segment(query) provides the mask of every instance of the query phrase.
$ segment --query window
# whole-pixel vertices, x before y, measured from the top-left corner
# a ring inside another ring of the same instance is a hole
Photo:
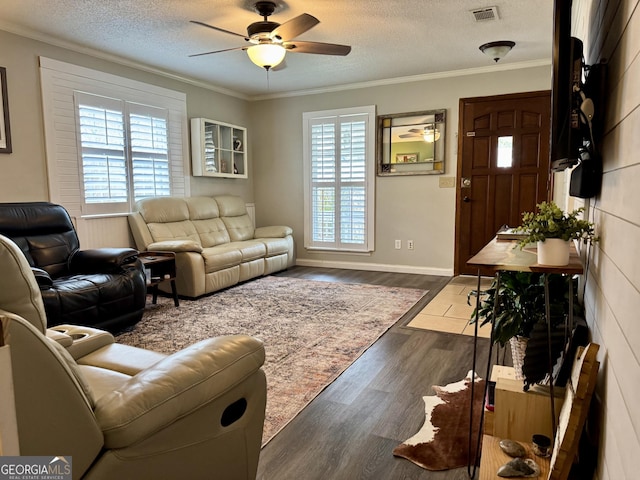
[[[497,161],[497,166],[500,168],[509,168],[513,166],[513,136],[503,136],[498,138]]]
[[[375,107],[371,106],[332,111],[312,112],[303,114],[305,191],[305,248],[366,252],[374,249],[373,227],[374,209],[373,193],[375,160]]]
[[[189,165],[183,160],[188,157],[186,138],[187,130],[186,94],[47,58],[40,57],[40,63],[46,155],[50,200],[65,206],[73,218],[97,215],[123,215],[133,210],[135,201],[146,196],[189,196]]]
[[[112,213],[116,211],[130,211],[134,202],[147,196],[167,196],[171,194],[170,185],[167,116],[167,110],[99,96],[76,92],[74,96],[76,108],[76,122],[80,145],[83,200],[83,212],[88,213]]]

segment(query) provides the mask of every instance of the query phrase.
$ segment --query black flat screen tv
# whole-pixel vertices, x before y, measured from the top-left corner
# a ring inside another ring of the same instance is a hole
[[[551,136],[551,170],[560,171],[578,164],[580,149],[583,145],[583,133],[581,129],[580,106],[582,102],[583,49],[582,42],[578,39],[571,36],[571,0],[555,0],[554,5],[553,69],[551,101],[552,101]]]

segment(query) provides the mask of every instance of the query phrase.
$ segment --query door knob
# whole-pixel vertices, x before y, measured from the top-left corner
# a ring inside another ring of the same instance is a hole
[[[467,203],[471,201],[471,200],[468,196],[464,196],[463,198],[463,202],[466,202]]]

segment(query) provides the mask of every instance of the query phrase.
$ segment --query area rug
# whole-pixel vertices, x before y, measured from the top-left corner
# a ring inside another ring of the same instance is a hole
[[[266,417],[263,438],[264,445],[314,398],[410,309],[427,291],[423,290],[307,280],[285,277],[268,276],[195,300],[181,300],[179,308],[174,307],[172,298],[159,297],[157,305],[148,304],[142,321],[116,337],[118,342],[168,354],[175,352],[204,338],[232,334],[246,334],[263,339],[267,358],[264,367],[268,382]]]
[[[407,459],[427,470],[438,471],[466,467],[469,463],[469,423],[472,372],[470,371],[465,379],[445,386],[432,386],[437,395],[423,397],[425,405],[425,422],[418,432],[393,450],[393,455]],[[476,457],[476,444],[484,393],[484,382],[476,374],[474,390],[474,419],[473,424],[471,457],[474,461]]]

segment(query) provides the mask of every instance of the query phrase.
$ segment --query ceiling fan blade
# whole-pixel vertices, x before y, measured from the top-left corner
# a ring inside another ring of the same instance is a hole
[[[247,41],[250,39],[245,35],[233,32],[217,27],[207,24],[203,22],[191,20],[190,22],[199,25],[218,31],[225,33],[243,38]]]
[[[311,15],[304,13],[282,24],[274,29],[270,34],[270,38],[286,41],[294,38],[310,29],[319,23],[319,20]]]
[[[416,133],[420,134],[424,133],[425,129],[421,129],[411,128],[413,129],[409,129],[408,132]]]
[[[412,133],[410,134],[401,134],[397,136],[400,138],[411,138],[420,137],[421,135],[416,134]]]
[[[236,50],[245,50],[249,47],[243,46],[242,47],[238,47],[219,50],[189,55],[189,57],[194,57],[212,54]]]
[[[296,41],[294,42],[285,42],[283,45],[288,51],[302,53],[322,54],[329,55],[337,55],[344,56],[350,53],[352,46],[317,42],[301,41]]]

